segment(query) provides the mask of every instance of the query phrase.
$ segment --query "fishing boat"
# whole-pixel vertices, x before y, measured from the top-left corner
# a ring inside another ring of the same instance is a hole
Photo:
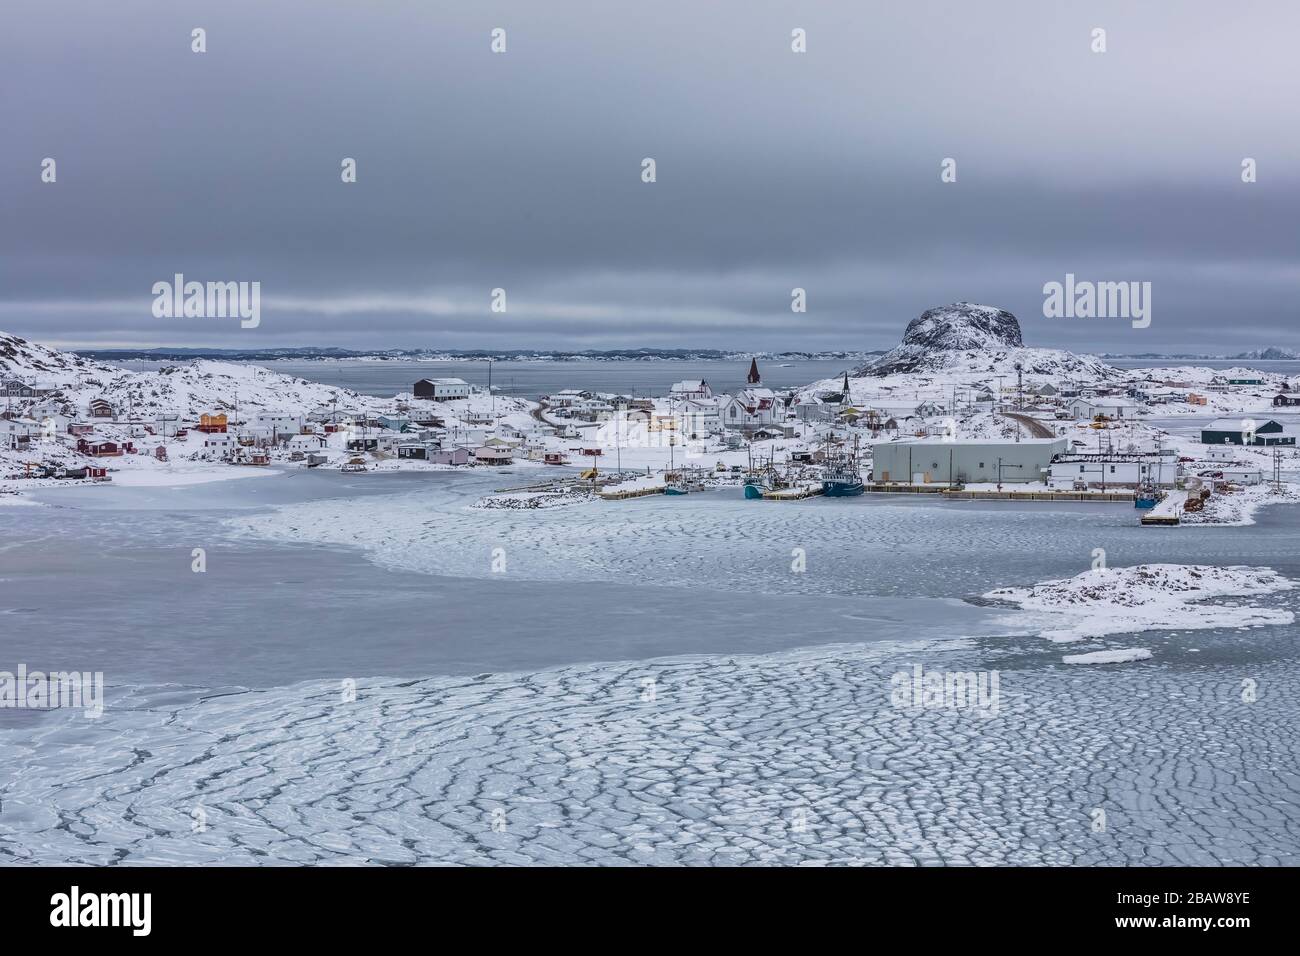
[[[685,483],[681,481],[670,481],[665,484],[664,495],[676,496],[688,494],[689,489]]]
[[[1145,510],[1153,509],[1159,502],[1162,496],[1155,488],[1149,487],[1142,487],[1135,496],[1134,502],[1135,508]]]
[[[855,460],[845,459],[827,465],[823,471],[822,480],[823,494],[828,497],[844,497],[864,494],[865,487]]]
[[[857,440],[855,436],[854,446],[852,452],[830,456],[830,442],[826,443],[828,454],[822,476],[822,491],[826,497],[845,497],[862,495],[865,490],[859,463]]]

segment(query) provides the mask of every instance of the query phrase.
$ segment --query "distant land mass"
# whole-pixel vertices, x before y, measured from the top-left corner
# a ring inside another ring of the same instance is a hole
[[[230,361],[323,361],[346,360],[390,361],[733,361],[755,358],[771,361],[846,360],[861,361],[880,355],[884,351],[820,351],[746,352],[706,349],[671,349],[547,350],[525,349],[480,350],[391,349],[378,351],[319,347],[236,349],[159,347],[138,349],[74,349],[75,354],[99,361],[145,360],[186,362],[203,359]]]
[[[1287,361],[1300,359],[1300,353],[1293,350],[1279,347],[1267,347],[1267,348],[1232,354],[1173,353],[1163,352],[1133,353],[1104,353],[1099,357],[1106,359],[1164,360],[1166,359],[1227,361],[1232,360]]]

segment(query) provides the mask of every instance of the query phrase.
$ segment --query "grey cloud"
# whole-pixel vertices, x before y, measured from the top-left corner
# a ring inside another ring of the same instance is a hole
[[[995,303],[1020,315],[1030,342],[1093,350],[1230,349],[1294,343],[1300,287],[1300,127],[1284,121],[1300,92],[1288,39],[1300,28],[1297,8],[1276,4],[1084,5],[929,3],[550,3],[329,5],[302,1],[183,6],[153,0],[124,7],[81,1],[13,9],[0,36],[0,129],[0,328],[54,341],[192,345],[291,344],[476,346],[889,347],[918,311],[957,298]],[[261,280],[267,303],[259,330],[151,317],[148,288],[178,271],[190,278]],[[1154,282],[1153,326],[1043,320],[1041,286],[1070,272],[1085,278]],[[337,176],[344,155],[359,160],[359,183],[343,186]],[[489,289],[508,289],[510,313],[487,312]],[[808,288],[810,313],[788,312],[791,287]],[[509,53],[488,53],[488,30],[508,29]],[[808,29],[809,54],[788,52],[791,27]],[[58,185],[38,182],[43,156],[59,160]],[[1088,52],[1091,27],[1108,29],[1109,53]],[[1239,182],[1241,157],[1258,158],[1260,182]],[[207,28],[209,53],[189,53],[191,27]],[[957,158],[958,183],[939,183],[939,160]],[[639,182],[641,157],[658,160],[659,182]]]

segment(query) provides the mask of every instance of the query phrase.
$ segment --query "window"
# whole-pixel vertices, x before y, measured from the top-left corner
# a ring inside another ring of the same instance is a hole
[[[1081,464],[1079,467],[1079,472],[1082,473],[1085,471],[1085,466]]]
[[[980,469],[984,469],[985,465],[984,461],[980,461],[978,466]]]
[[[1114,464],[1110,465],[1110,473],[1114,475],[1116,468]]]

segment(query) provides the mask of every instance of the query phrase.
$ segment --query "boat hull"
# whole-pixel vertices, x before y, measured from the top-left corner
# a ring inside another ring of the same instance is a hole
[[[764,492],[763,488],[757,485],[747,484],[744,487],[744,495],[746,499],[762,499]]]
[[[862,481],[849,481],[827,480],[822,482],[823,495],[827,497],[846,497],[862,495],[866,489]]]

